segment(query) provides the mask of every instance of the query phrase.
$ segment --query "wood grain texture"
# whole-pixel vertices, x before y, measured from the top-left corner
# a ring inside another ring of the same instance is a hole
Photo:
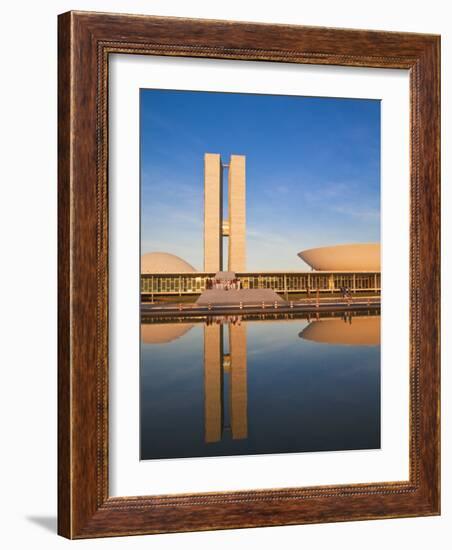
[[[59,238],[58,396],[59,400],[59,488],[58,531],[65,537],[76,538],[354,520],[439,514],[440,503],[439,464],[439,267],[440,152],[439,141],[439,37],[430,35],[351,30],[126,15],[71,12],[59,16],[59,130],[58,134]],[[405,482],[183,495],[111,498],[108,494],[108,155],[108,56],[112,53],[162,55],[410,69],[411,132],[410,325],[410,480]]]
[[[71,509],[71,460],[70,439],[71,427],[70,394],[70,303],[71,299],[70,286],[70,192],[69,187],[71,179],[70,168],[70,123],[71,101],[70,65],[70,33],[59,32],[58,39],[58,118],[59,122],[58,129],[58,435],[58,528],[60,533],[70,534],[70,514],[64,512]],[[70,18],[69,13],[60,17],[60,27],[67,26]]]

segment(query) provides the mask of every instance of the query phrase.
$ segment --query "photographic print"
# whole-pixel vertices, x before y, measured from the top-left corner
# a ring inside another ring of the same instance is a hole
[[[380,449],[380,310],[381,290],[380,239],[380,100],[150,89],[140,89],[141,254],[140,279],[141,364],[140,369],[140,460],[200,457]]]

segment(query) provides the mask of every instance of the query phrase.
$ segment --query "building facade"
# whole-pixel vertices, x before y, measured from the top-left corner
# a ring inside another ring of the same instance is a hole
[[[228,260],[227,271],[237,272],[246,270],[246,158],[242,155],[231,155],[229,164],[224,164],[219,154],[206,153],[204,157],[204,271],[216,273],[224,270],[223,261],[223,237],[228,237]],[[228,171],[228,214],[225,219],[223,210],[224,206],[223,199],[224,192],[223,185],[223,174],[226,167]]]
[[[250,289],[270,289],[282,294],[299,293],[309,294],[317,292],[322,293],[339,292],[342,287],[348,288],[353,292],[360,292],[365,291],[379,293],[381,286],[381,272],[325,272],[313,271],[311,272],[236,272],[236,276],[240,283],[241,288]],[[198,272],[194,273],[181,273],[141,274],[141,293],[143,297],[155,297],[159,295],[180,295],[201,294],[207,287],[207,281],[215,276],[215,272]]]

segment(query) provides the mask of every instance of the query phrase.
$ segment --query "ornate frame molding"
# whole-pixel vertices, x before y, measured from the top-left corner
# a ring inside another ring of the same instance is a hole
[[[71,538],[230,528],[439,514],[439,179],[439,36],[247,23],[75,12],[59,15],[59,419],[59,534]],[[109,498],[108,489],[108,64],[109,54],[129,54],[182,56],[406,69],[410,70],[411,134],[410,325],[410,481],[200,494]]]

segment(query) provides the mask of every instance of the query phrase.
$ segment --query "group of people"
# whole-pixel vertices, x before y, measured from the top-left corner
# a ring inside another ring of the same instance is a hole
[[[207,279],[206,284],[206,289],[225,290],[239,290],[241,287],[241,283],[239,279],[235,278],[236,279],[219,280],[221,279]]]
[[[349,287],[341,286],[340,289],[341,294],[344,299],[347,298],[351,298],[351,291]]]

